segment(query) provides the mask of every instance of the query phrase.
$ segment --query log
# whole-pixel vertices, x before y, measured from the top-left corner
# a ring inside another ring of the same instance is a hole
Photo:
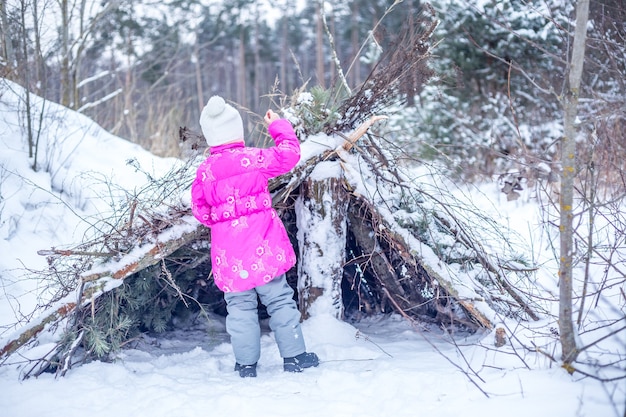
[[[91,303],[101,295],[117,287],[117,283],[109,283],[111,279],[121,281],[134,273],[157,263],[181,247],[193,241],[207,233],[207,228],[199,223],[180,235],[168,238],[169,229],[144,249],[143,255],[138,258],[129,255],[118,262],[112,263],[108,266],[104,265],[101,271],[87,274],[82,277],[85,287],[79,294],[72,294],[61,301],[51,308],[43,312],[41,316],[27,325],[3,342],[0,352],[0,361],[1,361],[35,338],[45,329],[58,323],[70,315],[77,308]]]
[[[15,336],[8,339],[0,351],[0,362],[33,339],[46,328],[47,325],[53,324],[68,315],[69,312],[74,310],[75,306],[75,303],[67,302],[50,310],[41,318],[30,323],[26,326]]]
[[[398,307],[404,311],[412,306],[406,301],[404,290],[396,279],[395,272],[389,260],[378,244],[378,240],[375,236],[371,236],[374,230],[371,223],[359,215],[356,211],[359,206],[355,204],[351,204],[348,211],[348,217],[350,225],[350,229],[354,236],[357,244],[365,255],[370,257],[368,264],[381,285],[391,294],[399,295],[397,303]]]
[[[41,256],[77,256],[100,257],[113,257],[117,255],[117,252],[103,252],[89,251],[67,250],[62,250],[53,248],[48,250],[38,250],[37,254]]]
[[[470,318],[474,320],[479,326],[489,329],[493,328],[493,323],[473,304],[472,300],[467,300],[460,297],[458,292],[455,287],[454,283],[444,277],[440,274],[422,258],[420,259],[411,253],[410,246],[400,234],[392,231],[392,225],[387,224],[382,233],[388,234],[388,238],[394,240],[400,247],[398,251],[406,263],[414,268],[422,268],[432,280],[436,282],[445,292],[449,296],[456,300],[466,312]]]
[[[197,222],[191,230],[184,233],[177,237],[156,239],[156,242],[143,248],[145,251],[140,257],[135,259],[130,255],[120,261],[115,263],[113,267],[106,267],[101,271],[89,273],[81,278],[85,282],[91,282],[102,278],[109,277],[116,279],[123,279],[135,273],[159,262],[164,258],[183,246],[195,240],[204,234],[207,234],[208,230],[205,226]]]

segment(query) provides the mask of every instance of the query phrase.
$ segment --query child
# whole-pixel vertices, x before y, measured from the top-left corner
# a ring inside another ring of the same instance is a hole
[[[287,283],[285,273],[296,263],[296,257],[283,224],[272,206],[272,198],[268,189],[268,179],[286,173],[298,163],[300,156],[299,142],[290,123],[269,109],[264,118],[276,146],[266,149],[246,147],[244,143],[243,125],[240,113],[218,96],[212,96],[201,113],[200,124],[210,150],[209,156],[199,167],[191,189],[193,214],[203,224],[211,228],[211,254],[214,282],[223,291],[227,307],[226,329],[230,336],[236,361],[235,369],[241,377],[256,377],[256,367],[260,354],[260,331],[257,309],[257,296],[265,306],[270,317],[269,323],[284,361],[284,371],[300,372],[305,368],[318,366],[319,360],[315,353],[307,353],[300,325],[300,315],[293,297],[293,290]]]

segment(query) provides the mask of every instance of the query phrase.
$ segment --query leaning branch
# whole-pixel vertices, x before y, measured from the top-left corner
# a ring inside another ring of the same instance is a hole
[[[69,296],[44,312],[39,318],[18,331],[15,335],[4,341],[0,349],[0,362],[31,341],[45,329],[58,323],[70,315],[79,306],[86,305],[118,285],[111,285],[110,280],[121,281],[134,273],[157,263],[181,247],[197,239],[206,233],[206,228],[199,223],[194,227],[176,237],[167,237],[161,236],[144,248],[144,252],[137,259],[135,255],[130,254],[118,262],[112,262],[103,266],[102,270],[82,276],[82,280],[86,285],[80,296]]]

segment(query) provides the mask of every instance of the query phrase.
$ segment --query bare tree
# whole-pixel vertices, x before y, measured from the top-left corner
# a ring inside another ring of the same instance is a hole
[[[32,106],[32,99],[30,90],[26,87],[24,97],[24,120],[28,145],[29,157],[32,158],[32,169],[38,171],[38,157],[41,122],[43,111],[39,114],[39,123],[36,123],[37,117],[34,106]],[[30,43],[29,39],[27,17],[28,5],[26,1],[22,0],[19,5],[20,8],[19,13],[19,34],[21,49],[20,57],[16,62],[18,71],[22,77],[21,81],[29,88],[32,82],[29,62],[30,58]],[[37,32],[38,28],[34,31]]]
[[[563,366],[571,373],[570,364],[577,359],[579,351],[577,347],[573,316],[572,298],[573,288],[572,279],[573,257],[573,212],[574,179],[576,172],[576,166],[575,161],[577,128],[576,123],[579,96],[585,52],[586,35],[589,12],[589,0],[578,0],[576,7],[576,24],[571,57],[568,74],[569,87],[563,99],[564,119],[564,135],[561,142],[561,164],[562,162],[560,197],[560,260],[559,277],[560,293],[559,324]]]
[[[80,80],[80,64],[97,22],[101,19],[111,10],[118,7],[123,0],[116,0],[103,3],[102,8],[97,12],[87,9],[84,0],[57,0],[61,18],[59,30],[61,54],[60,59],[61,104],[76,109],[80,107],[78,88]],[[77,27],[77,33],[72,32],[73,27]]]

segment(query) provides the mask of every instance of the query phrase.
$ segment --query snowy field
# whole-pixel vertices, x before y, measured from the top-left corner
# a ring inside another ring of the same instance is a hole
[[[265,329],[257,379],[242,379],[233,371],[234,359],[221,316],[199,321],[191,329],[174,331],[156,338],[147,336],[131,344],[114,363],[95,362],[73,368],[63,379],[47,374],[22,381],[22,368],[17,364],[0,366],[0,415],[9,417],[158,416],[457,416],[496,417],[560,416],[624,417],[626,382],[605,384],[577,375],[571,376],[543,356],[523,349],[515,341],[496,350],[492,333],[446,335],[436,328],[415,328],[398,316],[374,318],[352,325],[321,314],[304,322],[303,329],[309,351],[316,351],[322,360],[319,367],[297,374],[285,374],[272,334]],[[12,334],[18,322],[24,323],[37,305],[46,301],[43,283],[28,279],[27,269],[37,270],[46,268],[45,258],[36,254],[37,250],[74,244],[91,231],[99,218],[105,217],[118,193],[114,188],[102,189],[102,177],[124,189],[140,188],[145,175],[126,162],[132,159],[155,175],[166,172],[177,161],[156,158],[136,146],[107,133],[82,116],[48,103],[35,102],[35,109],[43,109],[47,115],[39,144],[39,171],[34,173],[20,116],[23,107],[14,84],[0,96],[0,280],[0,342]],[[500,210],[500,219],[534,242],[528,257],[545,265],[544,277],[554,277],[554,265],[544,264],[541,238],[532,235],[537,231],[537,208],[530,198],[506,204],[493,184],[475,196],[486,210]],[[532,338],[528,329],[512,329],[525,344]],[[539,329],[554,326],[553,320],[533,324]]]

